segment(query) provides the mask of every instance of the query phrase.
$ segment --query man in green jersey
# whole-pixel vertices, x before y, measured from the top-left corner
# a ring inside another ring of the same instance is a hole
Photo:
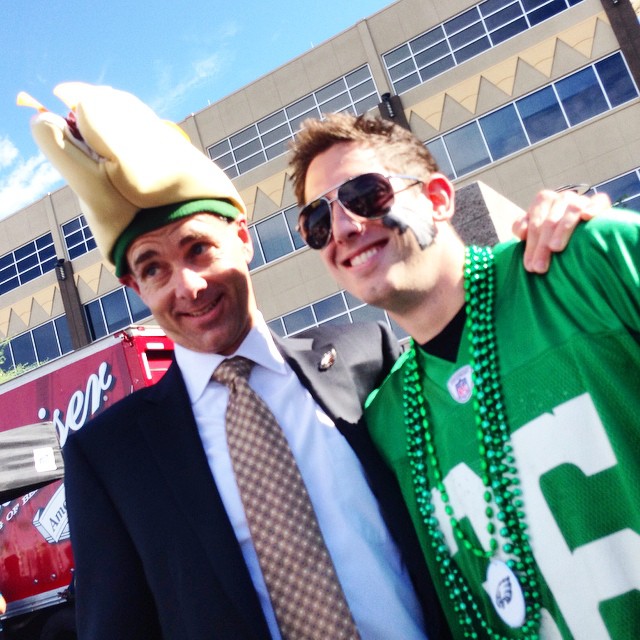
[[[454,190],[419,139],[391,122],[338,115],[305,124],[293,147],[292,167],[296,196],[302,205],[298,228],[341,286],[367,303],[383,308],[414,340],[383,384],[368,400],[366,417],[372,437],[399,481],[454,635],[460,638],[636,638],[640,624],[640,434],[640,215],[627,212],[607,213],[577,228],[566,250],[554,259],[547,276],[528,273],[523,266],[523,245],[512,241],[490,248],[465,247],[453,228]]]

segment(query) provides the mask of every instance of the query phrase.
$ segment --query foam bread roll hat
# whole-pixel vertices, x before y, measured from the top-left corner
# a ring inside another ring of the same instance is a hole
[[[66,119],[47,110],[25,93],[18,95],[18,104],[37,107],[39,113],[31,119],[31,128],[35,141],[52,164],[60,173],[81,201],[82,209],[101,253],[116,266],[116,276],[122,276],[127,272],[126,249],[136,237],[186,216],[201,212],[207,212],[234,219],[240,214],[246,215],[246,207],[230,179],[207,157],[191,144],[186,135],[178,126],[161,119],[146,105],[132,94],[109,87],[74,82],[59,84],[53,91],[72,111]]]

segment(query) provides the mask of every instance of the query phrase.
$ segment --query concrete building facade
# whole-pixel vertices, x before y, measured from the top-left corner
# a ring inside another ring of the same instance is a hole
[[[613,199],[640,210],[640,26],[630,0],[456,0],[399,0],[290,62],[178,123],[196,145],[230,175],[248,205],[256,254],[251,266],[260,308],[273,329],[286,336],[313,324],[386,317],[340,290],[325,273],[317,254],[304,246],[295,229],[297,211],[287,172],[287,146],[303,119],[341,110],[378,113],[408,127],[423,140],[461,193],[481,194],[488,209],[509,210],[503,197],[524,208],[540,189],[577,185],[608,192]],[[0,222],[0,337],[5,340],[3,370],[18,363],[33,364],[56,357],[126,325],[151,321],[148,311],[134,293],[124,290],[97,251],[76,196],[65,186]],[[459,201],[457,217],[475,229],[479,224]],[[495,240],[509,234],[507,227],[495,217]]]

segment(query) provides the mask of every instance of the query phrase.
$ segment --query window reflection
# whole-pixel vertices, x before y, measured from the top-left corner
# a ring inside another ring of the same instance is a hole
[[[528,142],[520,120],[516,112],[515,106],[511,104],[480,119],[480,125],[490,150],[493,159],[496,160],[527,146]]]
[[[131,315],[132,322],[137,322],[149,317],[151,314],[150,309],[146,306],[142,300],[133,289],[127,287],[124,289]]]
[[[282,317],[283,322],[288,335],[295,333],[316,324],[311,307],[305,307],[294,312],[288,314]]]
[[[122,287],[85,305],[84,308],[91,338],[95,340],[151,316],[150,312],[139,297],[132,291]]]
[[[0,257],[0,294],[5,293],[48,272],[54,268],[57,259],[55,253],[52,234],[48,233]]]
[[[344,301],[340,294],[335,295],[314,304],[313,306],[317,320],[323,322],[346,312]]]
[[[20,335],[3,342],[0,351],[0,371],[9,372],[16,366],[24,366],[28,367],[43,364],[73,350],[66,316],[60,316]]]
[[[35,328],[32,332],[33,338],[35,345],[38,363],[42,363],[60,356],[60,349],[56,337],[53,323],[47,323]]]
[[[561,109],[555,93],[552,87],[547,87],[515,102],[531,142],[532,144],[559,132],[567,128],[567,123]]]
[[[583,0],[485,0],[383,55],[384,63],[396,93],[400,94],[461,63],[576,4]]]
[[[253,257],[249,265],[249,269],[252,270],[266,263],[265,262],[264,256],[262,251],[262,247],[260,243],[256,232],[255,225],[249,226],[249,233],[252,241],[254,252]]]
[[[287,145],[306,118],[318,118],[323,113],[342,111],[360,114],[379,104],[379,96],[368,65],[364,65],[306,96],[208,148],[209,157],[217,163],[231,179],[236,177],[276,157],[286,153]]]
[[[556,88],[569,122],[573,126],[608,109],[607,102],[595,74],[594,68],[589,67],[570,76],[556,83]]]
[[[358,322],[381,322],[391,328],[400,340],[407,338],[407,334],[394,323],[390,319],[384,311],[378,308],[368,306],[344,290],[328,297],[277,318],[270,320],[267,324],[272,331],[282,337],[291,336],[308,328],[323,325],[337,325]]]
[[[73,346],[66,316],[61,316],[54,321],[54,324],[58,339],[62,355],[73,350]]]
[[[291,241],[289,237],[286,222],[283,216],[277,215],[256,224],[255,227],[259,240],[263,250],[264,257],[267,262],[274,260],[291,252]]]
[[[490,158],[485,144],[480,133],[480,130],[477,122],[473,122],[443,137],[451,159],[458,173],[468,173],[490,162]]]
[[[427,148],[435,160],[441,173],[445,174],[449,179],[453,180],[455,177],[455,173],[442,138],[438,138],[429,142]]]
[[[444,173],[454,179],[555,134],[618,105],[623,96],[627,100],[635,98],[638,94],[620,52],[574,73],[554,83],[440,137],[426,143]]]
[[[625,62],[620,54],[616,54],[598,62],[594,65],[605,90],[611,106],[615,107],[635,97],[637,92],[626,66]]]
[[[607,193],[614,204],[640,212],[640,171],[637,170],[601,184],[593,190]]]
[[[31,366],[37,363],[33,340],[30,332],[28,332],[11,340],[11,348],[13,353],[13,357],[15,365]]]
[[[86,316],[91,337],[94,340],[98,339],[107,335],[107,330],[99,299],[85,305]]]
[[[84,214],[64,224],[61,226],[62,232],[68,257],[71,260],[84,254],[97,247],[91,231],[88,226]]]

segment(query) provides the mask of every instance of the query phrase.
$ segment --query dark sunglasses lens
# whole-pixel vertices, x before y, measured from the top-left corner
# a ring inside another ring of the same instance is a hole
[[[388,212],[393,202],[394,194],[392,186],[387,178],[379,174],[371,174],[359,175],[341,185],[338,191],[339,201],[352,213],[365,218],[374,218],[383,216]]]
[[[330,207],[328,203],[325,199],[318,199],[304,207],[300,214],[300,226],[301,234],[305,242],[313,249],[322,249],[328,242],[331,229],[331,222]]]

